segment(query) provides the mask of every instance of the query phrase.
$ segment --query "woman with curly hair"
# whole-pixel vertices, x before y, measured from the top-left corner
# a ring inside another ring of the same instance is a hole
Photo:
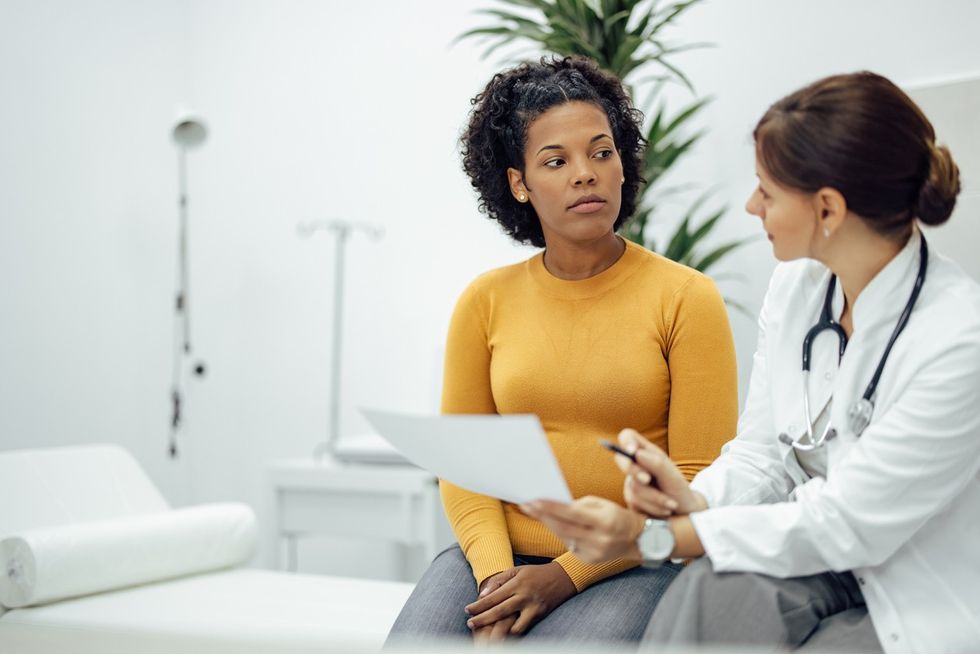
[[[599,496],[623,505],[623,475],[597,441],[629,425],[664,448],[688,478],[707,466],[734,432],[737,413],[737,387],[734,348],[723,301],[709,278],[621,238],[616,232],[635,210],[643,144],[639,118],[619,80],[585,58],[571,57],[524,64],[497,74],[475,99],[462,142],[463,166],[479,196],[480,208],[516,241],[545,249],[527,261],[488,272],[471,283],[456,305],[447,342],[442,411],[449,414],[534,413],[539,417],[574,497]],[[590,566],[581,560],[541,523],[500,499],[479,495],[441,481],[443,504],[459,543],[438,555],[405,605],[392,630],[389,641],[450,636],[495,640],[510,636],[550,640],[639,640],[662,593],[680,568],[671,564],[652,570],[623,559]]]

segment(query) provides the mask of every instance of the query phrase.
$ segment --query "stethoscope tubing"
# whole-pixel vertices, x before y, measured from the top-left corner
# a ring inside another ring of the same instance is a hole
[[[811,364],[812,345],[818,335],[829,329],[838,336],[838,365],[840,364],[848,343],[848,337],[842,326],[833,318],[832,305],[837,279],[836,275],[832,275],[828,284],[820,317],[818,323],[809,329],[803,340],[802,364],[804,404],[804,416],[806,423],[808,443],[793,440],[785,434],[780,434],[779,440],[801,451],[812,451],[822,446],[828,441],[836,437],[837,431],[830,426],[829,422],[820,436],[815,439],[809,400],[809,376]],[[874,396],[883,371],[893,346],[907,324],[925,281],[928,263],[928,248],[925,237],[920,234],[919,265],[912,291],[891,335],[872,377],[856,407],[863,401],[870,405],[870,411],[856,412],[863,415],[862,424],[854,426],[855,435],[859,437],[870,420],[870,414],[874,406]]]

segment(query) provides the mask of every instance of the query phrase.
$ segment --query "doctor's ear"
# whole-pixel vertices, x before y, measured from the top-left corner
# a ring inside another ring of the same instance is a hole
[[[818,190],[813,196],[814,207],[819,223],[819,229],[827,236],[838,228],[847,214],[848,209],[846,200],[840,191],[829,187],[825,187]]]

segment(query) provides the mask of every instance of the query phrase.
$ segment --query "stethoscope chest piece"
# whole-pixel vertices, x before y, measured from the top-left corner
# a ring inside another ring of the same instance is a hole
[[[855,437],[859,437],[870,423],[874,408],[873,402],[865,398],[860,398],[849,408],[848,415],[848,423]]]

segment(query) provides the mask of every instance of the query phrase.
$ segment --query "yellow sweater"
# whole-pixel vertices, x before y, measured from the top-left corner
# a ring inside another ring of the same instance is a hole
[[[447,341],[442,411],[449,414],[534,413],[539,417],[574,498],[593,494],[623,504],[623,478],[610,453],[598,446],[598,438],[615,438],[621,429],[632,426],[665,450],[689,479],[717,456],[722,444],[734,436],[737,416],[737,380],[733,341],[723,301],[710,278],[629,242],[623,255],[612,267],[587,280],[569,281],[553,277],[543,265],[543,255],[480,275],[462,294],[452,318]],[[577,559],[543,524],[521,513],[515,505],[464,490],[443,480],[440,484],[445,511],[478,584],[491,575],[513,566],[513,553],[556,558],[579,590],[634,565],[621,560],[591,566]]]

